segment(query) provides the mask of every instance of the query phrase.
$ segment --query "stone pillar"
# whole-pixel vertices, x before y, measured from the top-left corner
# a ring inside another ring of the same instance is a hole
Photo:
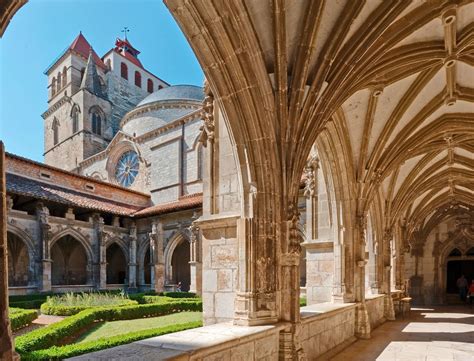
[[[92,276],[93,282],[96,288],[101,290],[105,290],[107,288],[106,283],[107,272],[106,249],[106,236],[107,236],[104,232],[104,221],[102,217],[98,214],[93,214],[93,221],[95,233],[94,249],[95,249],[94,255],[94,260],[92,260]]]
[[[133,221],[130,228],[129,241],[129,287],[128,287],[131,292],[136,291],[137,287],[137,271],[136,273],[137,267],[136,253],[137,245],[137,230],[136,225]]]
[[[280,314],[282,320],[289,321],[289,325],[280,332],[279,360],[301,360],[306,358],[300,340],[301,329],[299,301],[300,289],[299,283],[300,277],[299,273],[300,265],[301,243],[304,242],[302,229],[300,229],[299,214],[296,202],[288,206],[288,220],[286,223],[286,228],[287,244],[283,247],[283,251],[280,256],[281,274],[282,280]]]
[[[365,300],[365,269],[367,262],[365,250],[367,223],[367,214],[357,216],[356,221],[356,227],[354,234],[355,238],[356,272],[356,285],[355,294],[356,302],[358,302],[356,310],[356,316],[355,335],[360,338],[366,339],[370,338],[370,323]]]
[[[151,288],[158,293],[164,291],[165,278],[165,271],[163,247],[164,242],[163,237],[163,229],[162,222],[158,220],[159,221],[153,221],[152,226],[152,232],[149,234],[150,246]]]
[[[391,228],[387,228],[384,233],[383,246],[383,259],[384,275],[383,279],[382,290],[385,295],[384,302],[384,317],[388,320],[395,320],[395,313],[392,296],[391,295],[391,286],[392,254],[391,244],[393,237],[393,231]]]
[[[49,212],[48,208],[44,206],[40,201],[36,205],[36,213],[39,230],[41,245],[41,270],[42,274],[41,279],[41,283],[39,286],[42,292],[51,292],[52,286],[51,271],[52,273],[51,267],[52,261],[50,255],[50,251],[51,227],[49,223]]]
[[[10,361],[13,360],[19,360],[19,356],[15,353],[8,312],[8,265],[7,228],[7,211],[6,196],[5,155],[3,142],[0,142],[0,192],[1,196],[0,205],[0,211],[1,215],[0,226],[1,237],[0,246],[0,360]]]
[[[190,239],[190,270],[191,280],[189,292],[195,293],[198,295],[202,295],[202,269],[201,256],[200,235],[199,228],[195,222],[189,227]]]

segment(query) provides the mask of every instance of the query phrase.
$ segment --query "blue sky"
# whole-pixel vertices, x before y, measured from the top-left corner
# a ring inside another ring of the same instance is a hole
[[[47,79],[43,72],[75,38],[81,30],[100,57],[113,47],[116,37],[122,36],[121,29],[125,26],[129,27],[128,39],[141,53],[139,57],[144,67],[171,84],[187,84],[202,85],[203,81],[202,71],[190,47],[175,21],[161,0],[31,0],[17,12],[0,41],[0,139],[5,142],[7,151],[43,162],[43,120],[40,115],[47,109]]]

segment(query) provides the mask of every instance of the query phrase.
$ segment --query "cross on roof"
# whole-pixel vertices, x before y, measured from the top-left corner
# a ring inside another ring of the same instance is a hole
[[[124,33],[124,37],[126,41],[127,39],[127,33],[130,31],[128,27],[125,27],[120,31]]]

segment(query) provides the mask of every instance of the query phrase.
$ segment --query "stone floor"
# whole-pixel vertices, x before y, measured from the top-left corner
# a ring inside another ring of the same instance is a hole
[[[463,361],[474,360],[474,309],[464,306],[444,306],[446,307],[420,308],[413,308],[410,314],[403,319],[385,323],[373,331],[371,339],[357,341],[331,359],[335,361],[368,361],[372,360],[383,361],[433,361],[437,360],[442,361],[450,360],[457,361]]]

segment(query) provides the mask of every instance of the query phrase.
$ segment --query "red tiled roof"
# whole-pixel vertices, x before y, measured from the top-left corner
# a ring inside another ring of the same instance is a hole
[[[144,69],[142,64],[139,59],[134,57],[134,56],[129,53],[125,52],[120,52],[119,50],[115,49],[112,50],[134,64],[139,67],[143,69]]]
[[[198,207],[202,207],[202,203],[203,199],[202,193],[198,193],[194,194],[188,195],[182,197],[177,201],[167,203],[148,207],[134,213],[133,216],[138,217],[142,217],[163,214],[178,211],[186,210]]]
[[[69,47],[70,48],[67,50],[72,50],[78,53],[87,59],[89,55],[90,50],[92,47],[82,34],[81,32],[72,43]],[[95,64],[100,67],[104,69],[108,68],[107,67],[102,60],[92,48],[93,57]]]
[[[46,200],[62,204],[120,215],[129,216],[141,208],[127,204],[116,202],[89,194],[46,183],[17,175],[6,173],[7,192],[20,195],[33,197],[39,199]]]

